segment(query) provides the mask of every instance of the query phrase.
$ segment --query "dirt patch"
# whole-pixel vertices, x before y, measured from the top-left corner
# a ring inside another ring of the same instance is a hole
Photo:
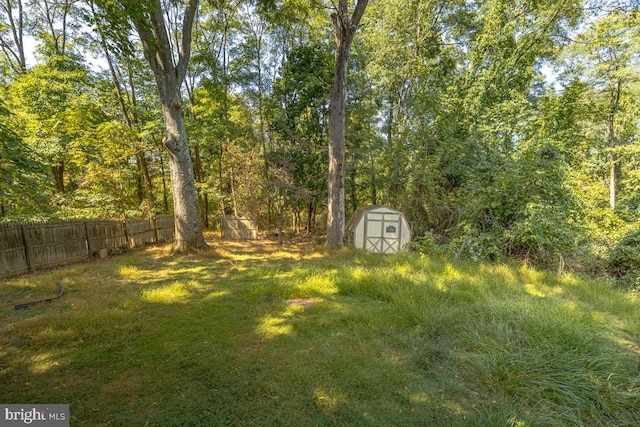
[[[285,304],[292,305],[296,305],[304,307],[313,305],[317,302],[315,299],[311,298],[292,298],[294,299],[290,299],[284,300]]]

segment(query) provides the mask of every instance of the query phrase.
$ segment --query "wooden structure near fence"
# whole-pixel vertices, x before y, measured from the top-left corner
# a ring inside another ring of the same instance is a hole
[[[240,218],[230,215],[228,215],[221,218],[221,235],[223,239],[232,240],[253,240],[257,239],[257,222],[255,218]]]
[[[88,220],[56,221],[0,224],[0,277],[29,272],[45,268],[67,264],[97,256],[102,251],[115,252],[154,243],[170,241],[174,236],[174,215],[161,215],[149,220],[143,219],[111,220]]]

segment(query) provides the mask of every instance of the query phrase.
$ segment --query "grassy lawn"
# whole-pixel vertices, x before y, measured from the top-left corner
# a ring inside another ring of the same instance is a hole
[[[320,246],[302,245],[280,250],[269,242],[239,243],[211,241],[218,249],[206,254],[171,256],[168,247],[155,247],[115,257],[3,281],[0,290],[0,403],[70,403],[72,426],[169,426],[173,425],[268,426],[640,426],[640,299],[597,282],[502,265],[457,264],[416,254],[378,256],[347,250],[328,255]],[[13,310],[14,304],[57,295],[56,281],[67,288],[62,299],[23,310]]]

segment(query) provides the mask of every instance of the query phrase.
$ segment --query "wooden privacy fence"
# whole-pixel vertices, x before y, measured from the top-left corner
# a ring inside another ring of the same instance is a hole
[[[113,220],[58,221],[0,224],[0,277],[15,274],[19,274],[53,266],[66,264],[96,256],[102,251],[114,251],[137,247],[152,243],[171,241],[174,236],[174,215],[161,215],[149,220],[141,219]]]

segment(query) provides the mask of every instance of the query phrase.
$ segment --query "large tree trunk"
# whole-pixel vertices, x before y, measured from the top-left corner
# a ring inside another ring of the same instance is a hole
[[[174,209],[175,227],[175,234],[174,249],[181,251],[187,251],[206,247],[201,228],[197,206],[197,197],[192,163],[188,147],[186,130],[179,101],[170,102],[163,103],[163,113],[165,121],[166,132],[164,143],[169,152],[169,161]]]
[[[334,81],[330,94],[329,127],[329,153],[328,188],[328,209],[326,246],[332,249],[343,247],[345,231],[344,167],[345,157],[345,125],[347,64],[349,53],[350,38],[346,44],[343,40],[338,41],[336,36],[336,59]],[[334,22],[338,19],[334,16]]]
[[[168,150],[174,209],[175,227],[174,251],[189,251],[208,247],[202,233],[197,206],[197,196],[192,161],[190,155],[181,102],[181,94],[180,89],[185,77],[190,55],[191,31],[198,3],[198,0],[188,0],[186,4],[182,29],[182,42],[177,63],[174,64],[173,52],[170,43],[160,0],[153,0],[153,6],[146,17],[141,14],[132,14],[131,17],[142,42],[145,56],[154,74],[159,92],[165,126],[164,145]]]
[[[330,249],[337,249],[343,247],[345,234],[345,190],[344,185],[346,106],[346,93],[349,55],[353,37],[369,0],[358,0],[353,15],[349,17],[347,0],[340,0],[337,13],[332,14],[332,22],[335,44],[335,59],[334,82],[330,92],[329,127],[329,158],[327,235],[326,246]]]

